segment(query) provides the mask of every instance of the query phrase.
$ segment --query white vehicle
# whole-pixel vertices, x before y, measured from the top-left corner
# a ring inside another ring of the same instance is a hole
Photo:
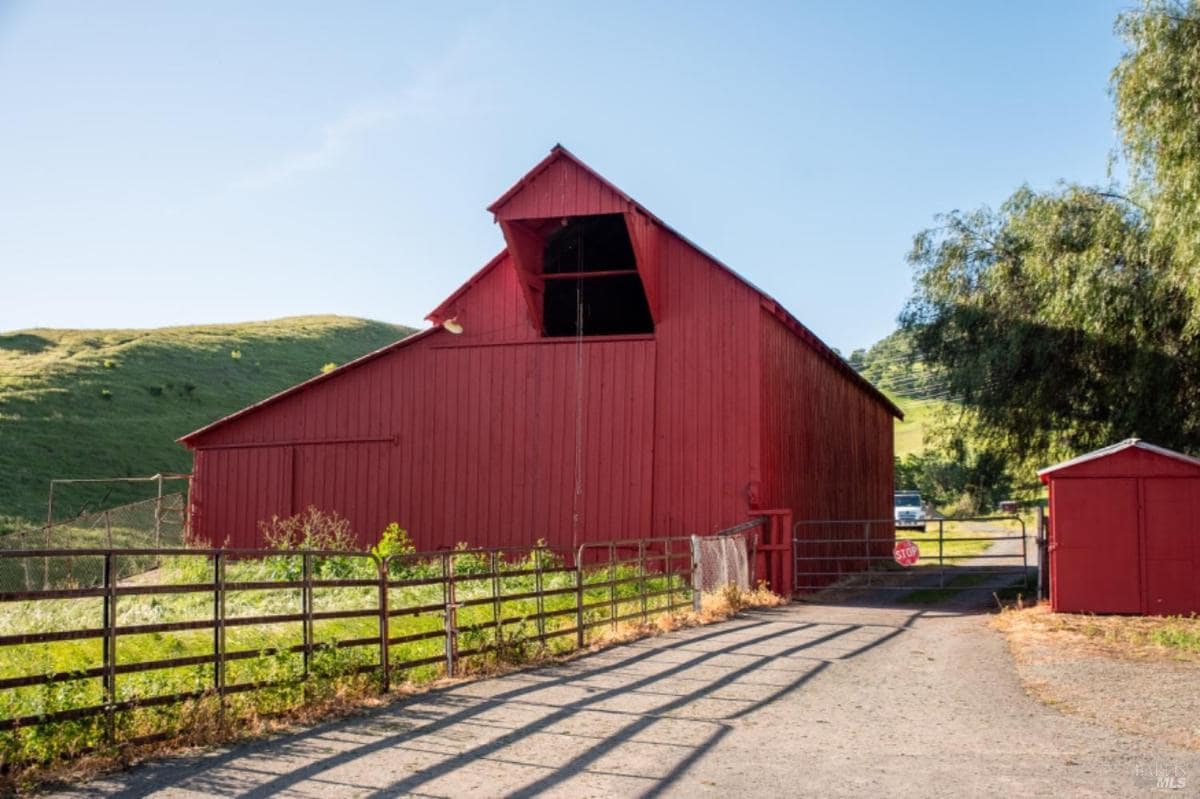
[[[925,531],[926,527],[926,519],[920,494],[915,491],[899,491],[894,494],[894,523],[896,529],[913,529]]]

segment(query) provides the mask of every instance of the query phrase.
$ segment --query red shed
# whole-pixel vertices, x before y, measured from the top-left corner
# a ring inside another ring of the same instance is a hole
[[[434,549],[465,541],[477,546],[515,546],[545,539],[553,544],[710,532],[744,521],[753,511],[791,511],[798,518],[889,518],[892,498],[892,421],[898,409],[774,300],[693,244],[559,146],[490,207],[506,247],[427,316],[434,326],[190,433],[180,440],[194,451],[191,528],[205,540],[258,545],[258,521],[315,505],[347,516],[360,536],[370,540],[392,520],[409,530],[419,548]]]
[[[1130,439],[1038,472],[1049,488],[1050,516],[1049,560],[1052,607],[1054,611],[1141,614],[1171,614],[1200,612],[1200,460],[1134,439]]]

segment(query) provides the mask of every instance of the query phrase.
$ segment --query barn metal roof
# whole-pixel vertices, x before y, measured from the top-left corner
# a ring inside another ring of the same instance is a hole
[[[257,402],[216,420],[177,439],[177,443],[187,444],[196,438],[230,422],[247,415],[300,391],[376,359],[391,352],[408,346],[441,329],[436,327],[431,327],[408,336],[350,361],[328,372],[322,373],[285,389]]]
[[[1200,459],[1158,446],[1146,442],[1134,437],[1094,451],[1042,469],[1037,472],[1039,477],[1043,477],[1054,472],[1088,462],[1104,458],[1130,448],[1135,448],[1187,463],[1194,466],[1200,467]]]

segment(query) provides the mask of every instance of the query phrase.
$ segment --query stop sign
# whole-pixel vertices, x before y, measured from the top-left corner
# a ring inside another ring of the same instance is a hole
[[[902,566],[912,566],[917,563],[920,555],[918,546],[915,542],[906,539],[896,541],[893,554],[895,561]]]

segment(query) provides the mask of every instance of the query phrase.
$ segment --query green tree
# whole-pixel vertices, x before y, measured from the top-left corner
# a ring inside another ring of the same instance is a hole
[[[1165,255],[1153,244],[1144,216],[1135,206],[1082,187],[1068,187],[1045,194],[1021,188],[996,212],[986,210],[945,216],[941,227],[918,234],[909,257],[915,271],[915,292],[901,316],[901,327],[911,335],[925,362],[939,374],[950,392],[962,399],[963,409],[943,431],[942,450],[967,457],[995,456],[1029,476],[1034,466],[1134,434],[1183,449],[1200,446],[1200,411],[1194,398],[1200,386],[1200,346],[1187,329],[1194,305],[1170,277]]]
[[[1045,193],[1021,187],[1000,208],[945,215],[937,227],[916,235],[909,259],[914,269],[914,294],[901,316],[901,326],[924,362],[962,403],[962,412],[943,420],[938,446],[942,456],[961,463],[1006,463],[1009,472],[1028,482],[1035,466],[1134,435],[1186,450],[1200,449],[1200,176],[1200,3],[1147,0],[1140,9],[1121,15],[1116,25],[1128,48],[1111,77],[1123,152],[1132,170],[1129,190],[1065,185]]]
[[[1147,208],[1152,236],[1170,250],[1174,278],[1195,298],[1200,294],[1200,187],[1200,4],[1194,1],[1146,0],[1141,9],[1121,14],[1115,27],[1128,47],[1112,75],[1112,88],[1123,153],[1131,169],[1133,191]],[[1193,319],[1193,326],[1200,324],[1199,317]]]

